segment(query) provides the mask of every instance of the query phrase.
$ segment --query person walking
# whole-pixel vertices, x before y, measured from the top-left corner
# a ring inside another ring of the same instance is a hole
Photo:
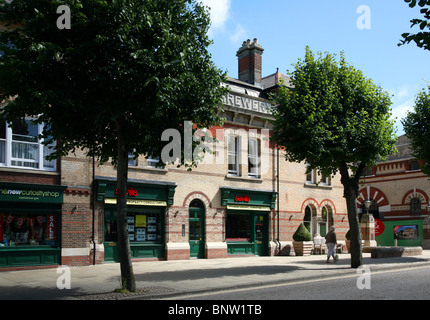
[[[328,248],[327,261],[325,262],[329,263],[330,256],[332,256],[334,261],[336,262],[337,260],[337,258],[335,254],[335,249],[337,242],[337,240],[335,230],[335,226],[331,226],[330,230],[325,237],[326,241],[326,244]]]

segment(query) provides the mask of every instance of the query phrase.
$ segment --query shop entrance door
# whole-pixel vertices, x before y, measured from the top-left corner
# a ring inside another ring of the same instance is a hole
[[[254,251],[255,255],[262,256],[268,256],[268,215],[266,214],[255,213],[254,216]]]
[[[190,256],[192,258],[205,258],[205,234],[204,225],[205,227],[204,221],[205,213],[204,208],[189,208],[189,234]]]

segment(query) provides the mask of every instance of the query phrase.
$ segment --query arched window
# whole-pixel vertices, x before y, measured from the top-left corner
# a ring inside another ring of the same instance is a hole
[[[369,214],[372,214],[375,219],[379,219],[379,207],[376,201],[375,200],[371,200],[371,203],[369,209]]]
[[[410,204],[410,214],[413,215],[421,215],[421,200],[417,197],[415,197],[411,199]]]
[[[311,231],[312,214],[312,210],[308,205],[305,210],[305,215],[303,221],[304,226],[310,231]]]

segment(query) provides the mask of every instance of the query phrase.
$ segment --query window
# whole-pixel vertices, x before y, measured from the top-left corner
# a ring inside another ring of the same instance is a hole
[[[307,206],[305,210],[305,215],[303,221],[304,226],[308,229],[308,230],[312,235],[312,217],[313,213],[311,207],[309,206]]]
[[[419,162],[417,161],[412,161],[410,162],[410,166],[409,170],[412,171],[416,171],[420,170]]]
[[[259,177],[260,160],[259,145],[259,141],[256,139],[249,139],[248,142],[248,176],[253,177]]]
[[[310,169],[310,164],[308,163],[306,163],[306,183],[309,184],[316,184],[316,178],[317,174],[316,173],[316,169]]]
[[[137,166],[137,157],[136,159],[134,153],[129,153],[128,156],[128,165],[131,166]]]
[[[57,214],[30,214],[8,213],[2,213],[0,216],[0,248],[10,246],[14,247],[30,245],[34,246],[43,245],[56,246],[57,234]]]
[[[248,213],[228,213],[226,221],[226,241],[250,241],[251,223],[251,215]]]
[[[322,175],[321,180],[321,184],[326,186],[330,186],[331,184],[331,178],[330,176]]]
[[[410,202],[410,214],[413,215],[421,215],[421,200],[417,197],[413,198],[412,198]]]
[[[239,175],[239,137],[235,136],[229,136],[228,139],[228,174],[237,175]]]
[[[144,212],[129,212],[127,216],[129,239],[130,243],[144,242],[147,243],[162,243],[162,221],[161,223],[162,216],[159,210],[148,210]],[[105,241],[110,241],[117,242],[117,224],[115,210],[105,210]]]
[[[147,159],[147,166],[153,168],[164,168],[164,166],[161,166],[159,165],[160,161],[160,157],[148,156]]]
[[[49,155],[53,152],[53,145],[43,145],[43,141],[38,136],[42,133],[43,125],[35,123],[29,119],[25,119],[21,122],[15,124],[14,128],[10,128],[4,121],[0,123],[0,165],[12,167],[38,169],[54,171],[56,168],[56,160],[49,161],[45,157]]]

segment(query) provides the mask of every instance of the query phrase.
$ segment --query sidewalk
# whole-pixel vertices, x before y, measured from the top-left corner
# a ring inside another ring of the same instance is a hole
[[[16,300],[91,299],[125,299],[130,298],[155,299],[178,296],[182,294],[204,292],[290,282],[334,277],[346,275],[359,275],[356,269],[350,269],[350,254],[341,254],[338,262],[326,264],[326,255],[315,255],[302,257],[288,256],[237,258],[187,260],[173,261],[158,261],[138,262],[133,264],[137,287],[145,291],[136,294],[126,295],[112,292],[120,286],[120,269],[118,263],[109,263],[98,265],[70,268],[71,289],[58,289],[57,280],[63,276],[62,272],[57,273],[57,269],[0,272],[0,300],[7,300],[12,299]],[[411,257],[376,259],[370,258],[370,254],[363,253],[364,265],[374,272],[387,269],[397,269],[430,266],[430,250],[423,250],[423,255]]]

